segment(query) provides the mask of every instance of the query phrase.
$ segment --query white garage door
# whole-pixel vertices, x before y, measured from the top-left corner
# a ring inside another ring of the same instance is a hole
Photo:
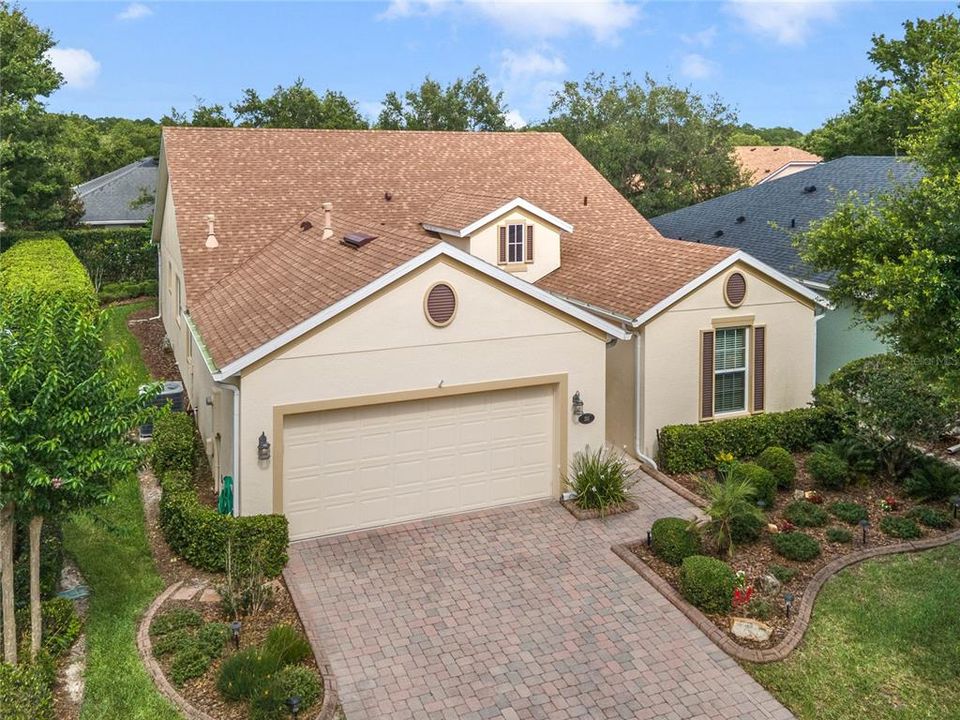
[[[293,540],[552,496],[554,488],[554,420],[552,387],[542,386],[285,416],[283,439],[283,503]]]

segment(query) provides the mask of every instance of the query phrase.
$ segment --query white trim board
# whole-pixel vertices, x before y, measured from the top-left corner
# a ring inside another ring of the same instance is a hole
[[[555,309],[618,339],[627,340],[632,334],[592,313],[516,277],[445,242],[440,242],[419,255],[387,272],[375,280],[338,301],[213,373],[214,380],[223,381],[357,304],[427,263],[441,256],[446,256],[490,277]]]
[[[830,310],[832,307],[827,300],[804,285],[792,279],[775,269],[741,250],[738,250],[712,267],[653,306],[633,320],[633,327],[640,327],[698,288],[735,264],[740,262],[757,271],[770,277],[799,295]]]
[[[520,197],[517,197],[461,229],[446,228],[428,223],[423,223],[422,227],[426,230],[460,238],[468,237],[479,229],[500,217],[518,208],[522,209],[568,233],[573,233],[573,226],[557,217]]]

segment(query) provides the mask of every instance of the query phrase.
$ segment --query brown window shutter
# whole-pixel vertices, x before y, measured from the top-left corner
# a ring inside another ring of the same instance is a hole
[[[526,250],[526,256],[525,258],[526,262],[533,262],[534,258],[534,252],[533,248],[534,238],[534,225],[527,225]]]
[[[754,327],[753,370],[753,411],[758,412],[764,410],[765,385],[765,327]]]
[[[507,260],[507,229],[504,225],[499,228],[499,263],[504,264]]]
[[[701,418],[708,419],[713,417],[714,393],[714,331],[704,331],[702,335],[701,347],[702,351],[701,360]]]

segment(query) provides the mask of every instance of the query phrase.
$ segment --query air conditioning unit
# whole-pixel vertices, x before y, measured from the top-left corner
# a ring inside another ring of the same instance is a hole
[[[173,412],[183,412],[185,405],[184,387],[182,382],[178,381],[164,381],[161,391],[154,399],[154,404],[158,407],[163,407],[169,404]],[[147,439],[152,437],[153,431],[153,424],[151,421],[140,426],[139,434],[141,439]],[[144,393],[149,386],[145,385],[140,387],[140,392]]]

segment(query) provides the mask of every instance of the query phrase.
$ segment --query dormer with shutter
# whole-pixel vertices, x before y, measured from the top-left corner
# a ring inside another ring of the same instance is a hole
[[[533,283],[561,266],[561,234],[573,232],[573,226],[522,197],[511,198],[461,193],[446,193],[427,211],[427,218],[422,224],[425,230],[436,233],[443,240],[475,256]]]

